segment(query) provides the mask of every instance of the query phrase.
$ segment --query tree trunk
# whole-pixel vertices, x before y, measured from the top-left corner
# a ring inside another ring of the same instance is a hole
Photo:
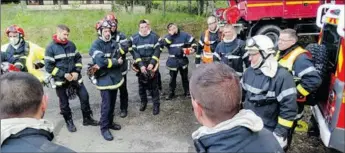
[[[188,12],[191,13],[192,13],[192,0],[188,0]]]
[[[150,0],[146,2],[145,12],[146,14],[150,14],[151,12],[152,4],[152,0]]]
[[[166,0],[163,0],[163,16],[167,15],[166,14]]]
[[[116,9],[115,3],[115,0],[111,0],[111,9],[114,13]]]
[[[206,1],[202,0],[198,0],[200,1],[200,14],[201,16],[204,12],[204,2]]]
[[[132,0],[131,1],[131,13],[133,13],[134,9],[134,2],[136,1]]]
[[[21,1],[21,6],[23,12],[27,7],[27,3],[25,1]]]
[[[124,4],[125,10],[128,14],[129,12],[128,7],[130,3],[128,0],[126,0]]]
[[[208,14],[209,1],[207,0],[206,1],[205,14],[206,17]]]

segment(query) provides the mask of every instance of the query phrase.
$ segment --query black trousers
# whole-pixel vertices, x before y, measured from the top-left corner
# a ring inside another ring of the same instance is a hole
[[[61,86],[57,86],[56,88],[56,92],[59,99],[60,112],[61,116],[62,114],[65,118],[66,116],[71,117],[71,110],[69,106],[69,99],[67,95],[66,91],[69,85],[69,83],[66,83]],[[89,101],[89,95],[83,83],[82,82],[77,90],[77,95],[79,98],[81,106],[81,109],[83,113],[91,113],[91,111]]]
[[[104,132],[104,131],[109,129],[109,125],[110,127],[113,123],[114,116],[114,112],[117,95],[117,89],[115,90],[101,90],[101,99],[102,97],[101,110],[100,127],[101,131]]]
[[[158,69],[156,72],[157,73],[158,81],[158,89],[161,90],[162,90],[162,86],[161,75]]]
[[[149,92],[151,92],[153,104],[155,105],[159,105],[160,101],[160,98],[158,86],[158,76],[156,71],[155,74],[153,78],[149,80],[144,80],[142,77],[138,76],[139,88],[139,94],[142,103],[146,103],[148,102],[147,97],[147,92],[145,91],[149,90]]]
[[[124,81],[124,82],[119,89],[120,95],[120,107],[121,111],[127,111],[128,107],[128,97],[127,82],[127,75],[123,75]]]
[[[169,85],[170,91],[171,93],[175,93],[176,85],[176,80],[178,72],[180,72],[181,77],[182,81],[183,88],[185,93],[189,93],[189,88],[188,71],[188,67],[184,69],[181,67],[176,70],[178,71],[174,71],[170,70],[169,75],[170,73],[170,81]]]

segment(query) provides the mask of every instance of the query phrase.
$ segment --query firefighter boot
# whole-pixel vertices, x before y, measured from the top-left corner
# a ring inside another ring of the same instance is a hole
[[[121,118],[125,118],[127,115],[127,111],[125,110],[121,110],[120,115]]]
[[[121,126],[119,124],[113,123],[109,126],[110,129],[115,130],[121,130]]]
[[[91,111],[89,112],[82,112],[83,118],[83,125],[86,126],[90,125],[93,126],[98,126],[99,124],[99,122],[98,121],[93,119],[92,117],[92,113]]]
[[[145,111],[146,110],[147,102],[141,102],[140,109],[138,110],[142,111]]]
[[[64,117],[66,124],[66,126],[69,132],[76,132],[77,129],[76,128],[73,122],[72,117],[71,115],[65,115],[62,117]]]
[[[166,100],[170,100],[174,98],[175,96],[175,92],[173,91],[172,90],[166,98]]]
[[[160,105],[158,104],[154,104],[153,109],[153,115],[158,115],[160,111]]]

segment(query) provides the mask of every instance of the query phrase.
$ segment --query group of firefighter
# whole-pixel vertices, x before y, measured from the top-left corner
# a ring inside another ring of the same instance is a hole
[[[162,38],[151,30],[149,20],[140,20],[138,24],[139,31],[128,39],[118,29],[119,22],[112,12],[103,19],[97,22],[96,27],[98,37],[92,44],[89,54],[92,58],[92,62],[88,67],[87,74],[100,92],[102,100],[101,105],[101,117],[99,122],[93,119],[89,101],[88,92],[83,83],[81,72],[83,67],[81,55],[72,41],[68,40],[70,29],[65,25],[58,25],[56,33],[52,36],[53,41],[44,49],[24,39],[24,30],[15,24],[6,29],[6,33],[9,39],[9,44],[2,46],[1,61],[11,63],[21,71],[26,71],[33,74],[38,73],[37,69],[44,67],[47,72],[54,78],[57,95],[59,99],[61,113],[66,121],[67,129],[71,132],[75,132],[76,128],[73,122],[71,110],[68,101],[76,96],[80,99],[84,125],[100,126],[101,133],[105,140],[112,141],[113,137],[109,130],[120,130],[121,126],[113,122],[115,105],[118,89],[120,93],[120,117],[126,117],[128,105],[127,76],[126,76],[130,64],[138,77],[139,91],[141,102],[140,111],[145,111],[148,101],[147,94],[152,95],[153,107],[153,115],[159,114],[160,104],[161,79],[159,69],[159,60],[162,50],[166,47],[169,53],[166,66],[170,71],[169,93],[165,99],[169,100],[175,97],[176,81],[178,72],[180,72],[185,97],[189,97],[188,66],[188,55],[195,53],[195,65],[216,62],[223,63],[234,69],[240,78],[243,90],[242,101],[242,108],[251,110],[263,119],[265,128],[273,132],[278,141],[284,149],[291,141],[293,133],[298,121],[303,117],[303,110],[307,102],[308,95],[317,89],[321,83],[321,79],[313,63],[310,52],[298,45],[298,38],[294,29],[285,29],[280,32],[277,48],[270,38],[264,35],[257,35],[250,38],[245,41],[238,38],[236,29],[230,23],[220,27],[216,17],[212,16],[207,18],[208,29],[202,32],[198,43],[192,35],[180,30],[175,23],[168,23],[167,28],[168,34]],[[132,55],[133,59],[131,63],[127,55],[128,51]],[[44,79],[37,74],[40,81],[44,82]],[[32,62],[36,58],[39,62]]]

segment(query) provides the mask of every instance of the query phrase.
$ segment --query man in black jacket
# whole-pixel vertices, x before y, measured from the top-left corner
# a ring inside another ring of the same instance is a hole
[[[211,63],[209,64],[202,64],[194,71],[190,81],[190,88],[194,113],[197,119],[203,126],[193,133],[192,135],[197,152],[284,152],[273,135],[273,133],[264,128],[262,119],[250,110],[240,110],[241,94],[241,86],[239,82],[239,78],[233,69],[224,64],[216,63]]]
[[[55,144],[51,142],[54,137],[53,132],[53,125],[46,120],[42,119],[47,106],[47,98],[44,94],[43,87],[38,79],[29,73],[19,72],[10,72],[0,76],[0,101],[1,137],[1,152],[5,153],[6,152],[74,152],[74,151],[65,147]]]
[[[64,118],[67,125],[67,129],[71,132],[75,132],[76,128],[73,122],[71,110],[69,106],[69,99],[71,99],[77,95],[80,99],[81,107],[83,118],[83,125],[85,126],[89,125],[96,126],[100,123],[92,118],[92,113],[89,102],[89,96],[87,91],[82,81],[81,71],[82,67],[82,58],[80,54],[77,50],[75,45],[73,42],[68,40],[70,29],[65,25],[58,25],[57,30],[57,34],[53,36],[53,41],[47,46],[45,56],[45,65],[46,71],[54,76],[56,87],[56,92],[59,99],[61,112],[60,113]]]

